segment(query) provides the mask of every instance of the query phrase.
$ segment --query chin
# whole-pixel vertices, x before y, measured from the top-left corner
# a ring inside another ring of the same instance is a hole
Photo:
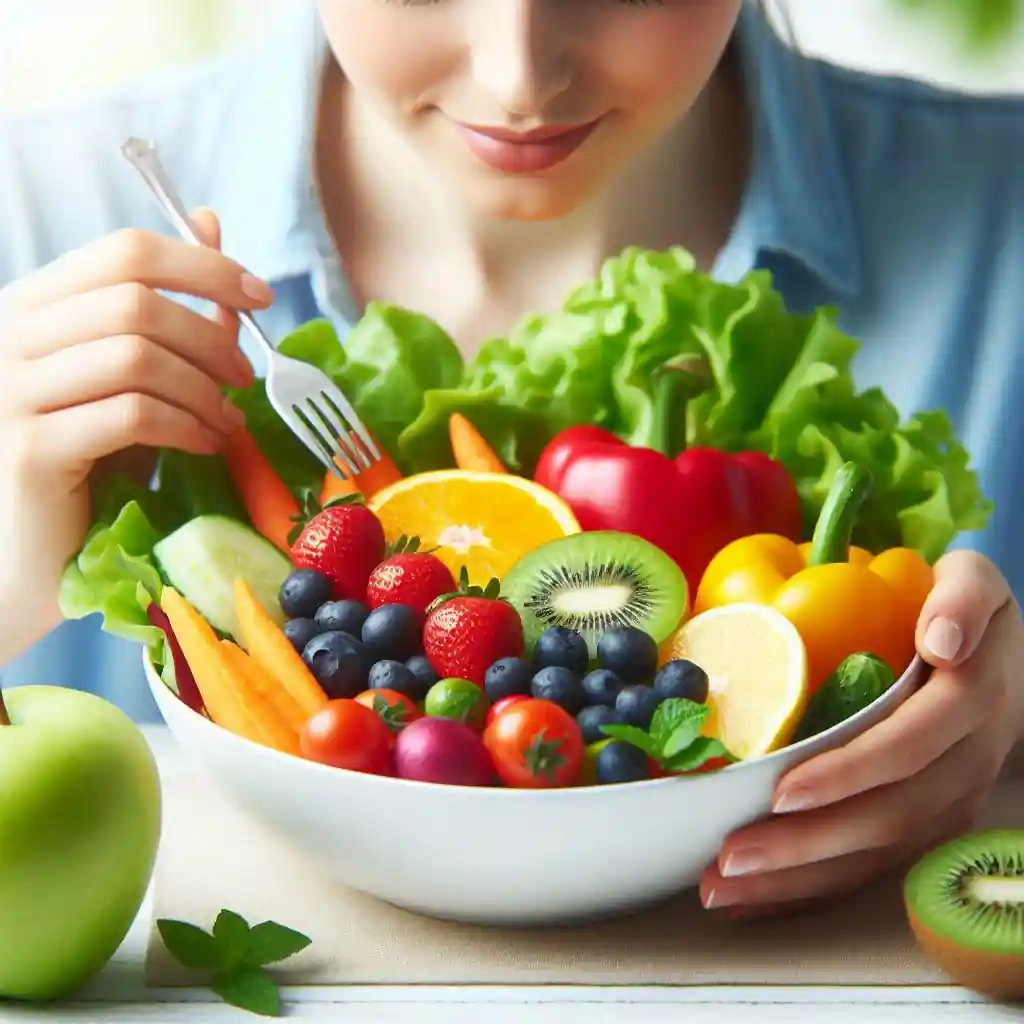
[[[508,221],[551,221],[563,219],[587,202],[594,190],[592,185],[577,178],[559,181],[541,176],[517,176],[507,175],[485,181],[465,182],[459,183],[471,205],[479,211],[494,219]]]

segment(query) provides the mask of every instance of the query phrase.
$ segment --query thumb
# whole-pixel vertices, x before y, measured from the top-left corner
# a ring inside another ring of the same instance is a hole
[[[934,567],[934,584],[919,616],[916,633],[916,644],[921,657],[934,667],[955,666],[970,658],[977,648],[994,616],[1013,599],[1008,583],[990,560],[973,551],[957,550],[943,557]]]

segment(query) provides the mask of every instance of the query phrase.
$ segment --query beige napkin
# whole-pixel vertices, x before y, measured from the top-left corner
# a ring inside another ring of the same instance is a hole
[[[209,929],[220,908],[229,908],[256,922],[270,918],[311,936],[311,947],[279,967],[277,975],[285,984],[565,984],[572,985],[845,984],[903,985],[943,983],[944,978],[917,953],[903,915],[898,880],[894,878],[827,910],[783,921],[731,924],[701,909],[693,893],[631,918],[577,928],[538,930],[499,930],[437,922],[386,905],[333,883],[226,801],[215,788],[197,776],[181,776],[166,784],[165,831],[156,872],[154,916],[190,921]],[[154,927],[147,956],[147,980],[154,985],[181,984],[196,980],[168,956]],[[1024,826],[1020,783],[996,793],[985,824]]]

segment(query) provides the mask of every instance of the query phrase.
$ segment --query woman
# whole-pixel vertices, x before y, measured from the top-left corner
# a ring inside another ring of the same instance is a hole
[[[971,821],[1024,727],[1024,690],[1014,669],[1024,655],[1024,629],[1012,589],[1024,586],[1024,548],[1014,531],[1012,499],[1024,482],[1024,435],[1012,382],[1022,366],[1024,231],[1022,104],[1010,99],[967,100],[914,84],[823,67],[792,54],[773,34],[757,9],[734,0],[320,0],[261,51],[130,90],[83,109],[7,125],[0,150],[0,347],[0,373],[8,394],[0,415],[0,528],[6,538],[0,582],[0,665],[12,661],[57,624],[56,587],[64,562],[80,543],[87,520],[86,481],[97,466],[146,445],[212,453],[237,416],[220,401],[220,385],[250,379],[228,315],[203,318],[199,301],[259,311],[274,337],[317,314],[332,317],[342,334],[371,296],[419,310],[441,322],[469,353],[485,335],[504,332],[525,311],[547,311],[626,243],[653,249],[682,243],[717,277],[734,281],[755,266],[769,267],[792,309],[835,303],[845,328],[865,341],[856,370],[860,384],[881,383],[901,408],[945,407],[976,458],[984,486],[998,508],[989,530],[966,549],[944,558],[918,627],[918,649],[937,669],[930,683],[889,720],[846,747],[795,769],[778,786],[775,818],[732,835],[701,885],[707,906],[753,914],[845,891]],[[38,676],[99,689],[129,706],[142,687],[132,652],[81,623],[63,626],[8,671],[14,682]],[[156,138],[187,201],[211,208],[196,215],[211,248],[191,248],[167,237],[159,216],[117,150],[132,133]]]

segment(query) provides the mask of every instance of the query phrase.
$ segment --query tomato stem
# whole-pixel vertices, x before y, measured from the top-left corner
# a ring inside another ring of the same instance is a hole
[[[690,402],[708,390],[714,382],[706,360],[699,355],[687,354],[666,362],[659,370],[657,374],[653,399],[653,415],[649,446],[670,458],[675,458],[685,450],[687,445],[687,410]]]
[[[810,555],[807,563],[809,567],[832,563],[847,562],[854,527],[862,504],[870,492],[872,484],[871,474],[856,463],[846,462],[838,471],[821,510],[812,538]]]

